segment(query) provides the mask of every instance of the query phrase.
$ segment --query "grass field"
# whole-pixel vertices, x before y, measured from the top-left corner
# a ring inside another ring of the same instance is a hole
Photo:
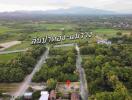
[[[92,32],[103,37],[111,37],[116,36],[117,31],[118,32],[122,32],[123,34],[131,32],[128,30],[129,31],[125,30],[111,29],[94,29],[96,30],[92,30]]]
[[[27,41],[23,41],[22,43],[11,47],[5,50],[5,51],[18,50],[25,49],[29,47],[30,47],[31,42]]]
[[[19,53],[12,53],[10,54],[0,54],[0,62],[7,62],[14,58],[18,56]]]
[[[12,29],[2,26],[0,26],[0,34],[2,34],[11,30],[12,30]]]
[[[71,24],[40,24],[40,27],[50,30],[53,29],[60,29],[65,28],[63,29],[67,30],[71,29],[75,26]]]

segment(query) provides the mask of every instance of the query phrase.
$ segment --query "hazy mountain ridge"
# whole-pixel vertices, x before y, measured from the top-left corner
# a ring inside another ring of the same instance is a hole
[[[116,14],[116,12],[109,11],[97,9],[90,8],[80,7],[72,7],[74,8],[64,9],[51,10],[41,11],[21,11],[7,12],[2,12],[1,11],[0,16],[14,16],[29,15],[34,15],[35,14],[39,15],[52,14],[57,14],[62,15],[66,14],[81,15],[79,14],[86,15],[103,15]]]
[[[45,12],[45,13],[50,14],[72,14],[79,15],[77,14],[81,15],[79,14],[88,15],[100,15],[105,14],[103,15],[110,14],[117,14],[115,12],[103,10],[90,8],[82,7],[72,7],[74,8],[65,9],[51,10]]]
[[[71,7],[73,8],[63,9],[52,10],[40,11],[42,10],[36,11],[22,11],[6,12],[1,12],[0,14],[0,18],[19,18],[26,17],[24,18],[29,17],[27,18],[34,17],[43,17],[45,15],[119,15],[124,13],[119,13],[111,11],[104,10],[91,8],[81,7]]]

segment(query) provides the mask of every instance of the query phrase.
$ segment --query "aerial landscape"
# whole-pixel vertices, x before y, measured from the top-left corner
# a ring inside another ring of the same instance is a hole
[[[105,0],[96,0],[100,2],[89,0],[89,6],[84,6],[88,1],[84,0],[77,0],[78,5],[74,5],[73,1],[67,0],[55,0],[51,1],[45,0],[42,5],[40,0],[37,1],[33,0],[34,1],[29,0],[26,4],[31,4],[31,7],[25,6],[27,5],[23,3],[23,7],[14,5],[21,5],[15,0],[11,3],[9,0],[7,5],[5,1],[0,0],[1,4],[0,13],[0,100],[132,100],[132,7],[129,7],[129,4],[132,4],[131,0],[126,0],[126,2],[121,0],[120,4],[121,6],[119,11],[116,7],[117,2],[111,4],[112,9],[105,9],[97,7],[91,7],[90,4],[95,4],[98,3],[102,8],[102,2],[105,2]],[[37,4],[41,9],[32,8]],[[56,9],[49,9],[52,5]],[[44,11],[43,5],[47,7]],[[63,6],[59,7],[59,4]],[[129,10],[126,9],[128,6]],[[22,2],[27,2],[25,0]],[[123,4],[126,6],[122,6]],[[114,0],[107,0],[110,1]]]

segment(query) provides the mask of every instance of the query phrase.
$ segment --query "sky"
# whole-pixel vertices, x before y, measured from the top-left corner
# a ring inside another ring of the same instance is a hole
[[[0,0],[0,12],[8,11],[25,10],[30,10],[28,11],[37,10],[50,10],[63,8],[65,9],[73,7],[83,7],[94,8],[98,9],[109,10],[117,12],[124,12],[128,13],[131,12],[132,14],[132,0]]]

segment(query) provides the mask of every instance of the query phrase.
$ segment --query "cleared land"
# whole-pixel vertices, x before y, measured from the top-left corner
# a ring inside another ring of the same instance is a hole
[[[0,46],[2,47],[4,47],[0,49],[0,51],[2,51],[15,45],[20,44],[21,44],[21,41],[9,41],[11,42],[1,43]]]
[[[20,84],[18,83],[0,83],[0,92],[9,92],[16,91],[16,90]]]

